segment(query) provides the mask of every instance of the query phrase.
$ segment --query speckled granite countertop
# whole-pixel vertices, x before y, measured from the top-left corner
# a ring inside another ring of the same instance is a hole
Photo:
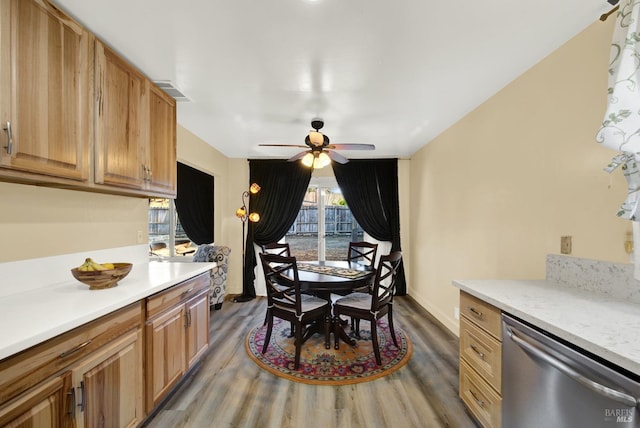
[[[595,286],[588,290],[553,280],[456,280],[452,283],[460,289],[489,303],[502,310],[534,325],[631,372],[640,375],[640,304],[630,299],[604,292],[600,287]]]

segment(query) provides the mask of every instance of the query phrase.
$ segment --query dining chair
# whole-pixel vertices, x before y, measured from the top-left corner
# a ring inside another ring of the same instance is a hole
[[[288,243],[271,242],[266,244],[261,245],[262,253],[269,254],[275,254],[286,257],[290,257],[291,255],[290,247]],[[263,325],[266,325],[268,318],[268,313],[265,317]],[[293,336],[295,330],[293,324],[291,330],[291,335]]]
[[[271,336],[274,318],[279,318],[290,322],[294,329],[295,352],[294,369],[298,370],[299,366],[301,347],[310,333],[309,326],[315,323],[320,323],[324,326],[325,342],[326,349],[330,348],[330,328],[331,306],[329,301],[321,298],[301,293],[296,258],[292,257],[286,257],[275,254],[259,253],[264,271],[267,294],[267,316],[268,320],[265,340],[262,350],[262,354],[266,352]]]
[[[288,243],[283,243],[276,242],[272,243],[261,245],[262,252],[266,254],[275,254],[287,257],[290,257],[291,255],[290,247]]]
[[[349,243],[347,257],[347,261],[352,262],[358,262],[375,269],[375,264],[377,252],[378,244],[362,241],[357,242],[353,241]],[[374,276],[372,276],[368,282],[362,287],[352,290],[356,292],[370,292],[373,285]],[[356,336],[359,336],[359,319],[351,318],[351,329],[356,332]]]
[[[371,293],[359,292],[350,294],[334,302],[333,307],[334,318],[343,315],[369,321],[371,325],[371,335],[377,365],[381,365],[381,359],[377,331],[377,321],[386,315],[393,343],[398,346],[393,323],[393,296],[395,292],[397,273],[403,256],[399,250],[380,257]],[[338,334],[335,334],[335,346],[338,347]]]

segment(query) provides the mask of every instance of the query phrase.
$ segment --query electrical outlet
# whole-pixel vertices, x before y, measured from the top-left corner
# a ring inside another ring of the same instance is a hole
[[[572,248],[572,237],[570,236],[562,236],[561,239],[561,254],[571,254]]]
[[[138,230],[137,233],[137,242],[140,244],[144,243],[144,235],[142,230]]]
[[[457,307],[454,307],[454,318],[457,320],[459,320],[460,313],[459,312],[459,307],[455,306]]]

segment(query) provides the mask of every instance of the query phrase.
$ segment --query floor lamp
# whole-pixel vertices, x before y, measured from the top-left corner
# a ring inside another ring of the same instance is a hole
[[[260,187],[257,183],[252,183],[249,190],[242,192],[242,206],[236,210],[236,216],[242,221],[242,280],[243,288],[244,290],[245,276],[245,264],[246,242],[246,224],[247,220],[255,223],[260,220],[259,214],[255,212],[248,213],[247,205],[249,205],[249,200],[250,194],[256,194],[260,191]],[[241,295],[234,298],[234,302],[245,302],[253,299],[253,297],[244,295]]]

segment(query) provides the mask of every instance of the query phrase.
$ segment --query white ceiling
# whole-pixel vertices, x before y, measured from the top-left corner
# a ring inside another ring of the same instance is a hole
[[[287,158],[301,149],[259,147],[258,143],[303,144],[313,116],[325,119],[324,132],[334,143],[375,143],[376,151],[341,151],[345,157],[408,157],[499,90],[612,8],[605,0],[469,0],[447,1],[413,0],[91,0],[53,0],[153,80],[171,80],[192,101],[178,103],[178,122],[230,158]]]

